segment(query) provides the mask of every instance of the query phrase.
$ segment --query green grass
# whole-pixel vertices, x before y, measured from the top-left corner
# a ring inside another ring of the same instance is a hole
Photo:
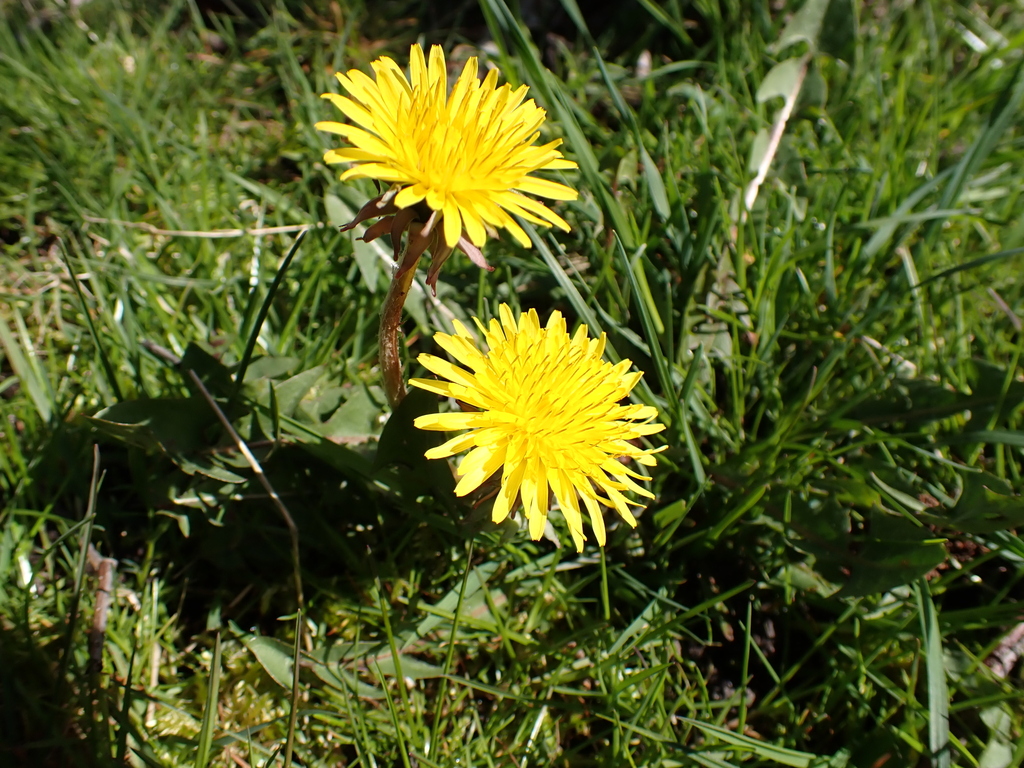
[[[776,46],[790,13],[763,2],[624,3],[607,24],[530,37],[499,0],[460,6],[435,29],[411,20],[438,17],[424,4],[263,5],[212,13],[182,1],[161,12],[103,0],[78,6],[0,3],[0,224],[4,300],[0,309],[0,689],[0,763],[17,765],[704,766],[1020,766],[1024,761],[1024,679],[1019,666],[1000,678],[985,663],[1020,620],[1024,595],[1022,378],[1024,221],[1021,217],[1024,13],[1010,4],[872,3],[844,60],[818,53],[753,210],[743,212],[743,195],[782,100],[757,101],[758,89],[775,63],[806,50]],[[488,275],[457,255],[443,269],[435,299],[420,281],[407,306],[409,369],[453,318],[490,317],[501,303],[565,315],[608,333],[610,358],[630,358],[645,374],[637,399],[657,406],[669,428],[639,527],[612,526],[605,552],[537,542],[453,497],[449,469],[421,457],[430,442],[409,423],[435,401],[420,391],[388,418],[376,365],[377,312],[390,276],[387,251],[336,231],[373,192],[371,185],[340,184],[320,160],[331,139],[311,126],[330,115],[331,73],[389,53],[401,61],[419,34],[460,62],[481,44],[484,23],[497,45],[485,48],[510,82],[528,82],[581,171],[564,176],[581,198],[558,209],[574,225],[568,235],[538,230],[531,251],[490,240]],[[208,390],[297,525],[303,602],[298,604],[288,524],[201,391]],[[101,558],[117,559],[106,631],[95,631]],[[642,52],[651,53],[650,74],[637,73]]]

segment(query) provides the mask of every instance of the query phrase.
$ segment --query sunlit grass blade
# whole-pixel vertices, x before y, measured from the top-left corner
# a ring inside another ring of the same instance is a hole
[[[382,672],[378,663],[374,661],[376,674],[384,694],[388,714],[395,734],[396,746],[404,768],[411,768],[409,750],[401,723],[401,716],[395,703],[388,686],[387,679]],[[399,689],[404,688],[404,679],[400,675],[396,678]]]
[[[74,581],[70,597],[70,606],[68,614],[58,676],[58,690],[64,692],[67,687],[67,678],[71,663],[71,656],[75,632],[79,618],[79,610],[83,580],[88,559],[88,548],[91,541],[95,518],[97,496],[102,479],[100,467],[100,453],[98,445],[94,445],[92,455],[92,471],[89,488],[88,503],[84,518],[78,555],[75,565]]]
[[[676,36],[683,45],[689,48],[694,44],[681,21],[672,18],[665,10],[664,4],[655,2],[652,0],[640,0],[640,3],[651,15],[655,19]]]
[[[298,716],[300,689],[300,658],[302,646],[303,626],[303,613],[301,605],[295,614],[295,632],[292,663],[291,699],[284,755],[284,768],[291,768],[295,743],[296,729]]]
[[[222,649],[221,632],[218,628],[215,634],[214,645],[210,669],[206,700],[198,738],[194,765],[198,768],[205,768],[210,762],[214,731],[217,726],[219,696],[222,664],[221,657]]]
[[[631,261],[627,256],[621,240],[616,236],[615,240],[621,271],[626,277],[631,289],[636,307],[638,311],[655,367],[662,393],[669,405],[669,411],[674,422],[681,421],[680,404],[678,398],[678,391],[673,380],[671,369],[663,351],[659,335],[657,311],[645,277],[641,274],[644,269],[642,251],[637,252]]]
[[[989,264],[998,262],[1024,254],[1024,247],[1015,247],[972,259],[964,263],[956,265],[941,271],[924,279],[914,287],[922,287],[932,282],[946,278],[961,272],[968,271]]]
[[[930,593],[927,582],[923,578],[914,586],[918,602],[925,658],[929,716],[928,723],[929,742],[932,764],[935,768],[949,768],[952,764],[952,758],[949,734],[949,693],[946,678],[946,665],[943,652],[942,636],[939,629],[938,614]]]
[[[436,759],[442,749],[438,739],[441,731],[442,717],[442,709],[447,699],[449,676],[451,672],[457,641],[457,634],[467,587],[472,569],[472,557],[473,543],[472,539],[466,542],[466,566],[455,607],[443,669],[443,679],[438,692],[433,711],[433,722],[431,728],[430,741],[426,748],[428,754]],[[486,586],[481,584],[482,588],[486,590]]]
[[[236,396],[244,381],[246,373],[265,321],[276,293],[292,261],[308,232],[305,228],[297,236],[282,261],[252,324],[246,344],[235,375],[235,390]],[[254,297],[259,286],[254,286],[252,290]]]
[[[102,366],[107,378],[107,382],[119,401],[124,399],[116,374],[115,369],[105,346],[102,342],[98,333],[79,281],[72,264],[70,256],[61,240],[60,245],[62,257],[73,285],[81,307],[82,313],[85,319]]]
[[[644,168],[644,176],[653,207],[662,219],[668,219],[671,213],[666,188],[660,172],[643,143],[643,135],[635,113],[625,100],[614,82],[598,49],[594,47],[592,51],[608,91],[616,108],[629,125]]]
[[[951,208],[960,198],[965,186],[973,175],[981,169],[982,165],[993,151],[1004,132],[1013,125],[1024,99],[1024,62],[1018,62],[1009,81],[994,104],[985,125],[957,164],[952,177],[945,186],[937,207],[941,209]],[[924,238],[927,248],[933,244],[942,226],[942,220],[930,222],[926,229]]]
[[[680,720],[703,732],[705,735],[742,749],[746,752],[779,765],[789,766],[793,768],[808,768],[819,758],[815,755],[791,749],[782,748],[711,724],[698,721],[688,717],[679,717]]]
[[[4,318],[0,316],[0,341],[6,354],[9,364],[29,394],[30,398],[43,422],[50,422],[56,406],[49,377],[43,372],[34,349],[29,345],[22,346],[26,334],[20,333],[21,338],[17,338]],[[20,315],[15,314],[16,319],[20,319]],[[24,324],[22,320],[21,325],[23,330]]]

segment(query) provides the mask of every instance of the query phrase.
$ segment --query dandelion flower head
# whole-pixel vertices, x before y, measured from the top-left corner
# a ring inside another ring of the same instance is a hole
[[[478,265],[488,267],[479,248],[499,229],[507,229],[522,246],[530,247],[529,238],[511,214],[540,225],[570,229],[565,220],[530,195],[556,200],[576,200],[577,192],[565,185],[531,175],[536,171],[572,169],[577,164],[563,158],[558,148],[562,140],[536,145],[546,112],[525,98],[528,87],[497,86],[498,71],[492,68],[482,81],[478,78],[478,60],[471,57],[448,94],[446,61],[439,45],[431,47],[428,62],[420,45],[411,46],[408,78],[392,58],[382,57],[371,64],[375,78],[355,69],[335,75],[349,96],[325,93],[350,122],[318,121],[316,128],[342,136],[352,147],[329,150],[324,157],[326,163],[352,163],[340,179],[371,178],[389,185],[388,191],[366,204],[349,227],[372,218],[385,217],[368,229],[365,240],[389,233],[397,242],[406,231],[417,241],[409,244],[421,254],[429,247],[433,256],[432,277],[454,247],[459,247]]]
[[[570,338],[563,316],[555,310],[543,328],[534,309],[515,317],[505,304],[487,327],[475,320],[489,348],[481,352],[465,325],[455,321],[455,335],[436,333],[435,340],[459,365],[429,354],[419,355],[420,364],[442,379],[412,379],[411,385],[458,400],[468,410],[420,416],[414,423],[420,429],[440,431],[469,430],[426,452],[427,458],[444,458],[469,450],[458,465],[456,495],[463,496],[477,489],[501,469],[501,484],[493,505],[492,520],[500,523],[521,505],[534,541],[542,535],[553,494],[578,550],[582,551],[585,537],[582,512],[585,508],[599,546],[606,542],[602,506],[613,509],[632,527],[637,523],[628,506],[644,507],[626,496],[626,492],[653,499],[653,495],[636,481],[651,479],[628,468],[625,459],[653,467],[655,450],[636,446],[637,439],[663,430],[654,407],[621,402],[642,378],[627,359],[613,365],[602,359],[606,338],[590,339],[584,324]]]

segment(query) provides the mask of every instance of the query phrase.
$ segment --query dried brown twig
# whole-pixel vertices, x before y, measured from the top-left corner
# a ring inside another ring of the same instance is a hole
[[[312,225],[308,224],[287,225],[246,229],[240,228],[216,230],[180,230],[162,229],[146,222],[136,222],[83,215],[83,220],[90,223],[111,224],[142,230],[152,235],[163,236],[192,237],[212,239],[232,238],[246,236],[263,236],[277,234],[287,234],[311,228],[321,228],[325,225],[321,222]]]
[[[986,664],[998,678],[1003,679],[1007,677],[1018,660],[1024,652],[1024,622],[1021,622],[1003,638],[986,660]]]
[[[88,548],[88,567],[97,574],[96,597],[92,625],[89,637],[89,674],[97,674],[102,671],[103,649],[109,611],[112,605],[114,576],[118,560],[102,556],[91,542]]]

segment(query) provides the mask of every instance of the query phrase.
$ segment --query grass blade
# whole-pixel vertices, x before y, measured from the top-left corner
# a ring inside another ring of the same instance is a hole
[[[762,759],[770,760],[776,763],[794,768],[808,768],[818,757],[810,753],[780,747],[734,732],[722,727],[702,722],[683,716],[677,716],[679,720],[687,723],[701,731],[706,735],[716,738],[728,744],[742,748]]]
[[[217,710],[221,670],[221,633],[218,628],[215,637],[215,641],[206,701],[197,746],[195,768],[205,768],[209,763],[214,731],[217,721]]]
[[[292,669],[293,676],[291,694],[291,701],[284,757],[284,768],[291,768],[292,762],[298,713],[299,693],[300,658],[303,630],[303,615],[302,610],[300,606],[296,613],[295,624],[295,633]]]
[[[629,125],[642,161],[644,176],[652,204],[656,212],[663,220],[667,220],[671,213],[666,187],[656,164],[643,144],[643,134],[635,113],[623,97],[611,76],[598,49],[594,47],[592,52],[598,64],[603,79],[616,108]]]
[[[950,746],[949,719],[949,693],[947,685],[941,633],[939,627],[937,610],[931,597],[927,581],[921,578],[916,587],[925,656],[929,719],[929,746],[933,768],[950,768],[952,756]]]
[[[308,232],[308,229],[303,229],[298,234],[282,262],[262,304],[251,329],[247,343],[235,375],[235,397],[243,385],[246,371],[250,363],[254,350],[274,297],[290,264]],[[253,288],[253,297],[258,289],[258,285]]]
[[[1014,120],[1024,99],[1024,61],[1018,63],[1010,81],[999,96],[985,126],[957,164],[952,178],[945,187],[937,208],[942,209],[951,208],[960,197],[971,176],[976,173],[995,148],[1003,133],[1014,124]],[[925,248],[930,248],[940,232],[944,220],[936,220],[931,222],[925,232]]]
[[[628,281],[636,303],[662,391],[668,402],[673,422],[678,423],[681,419],[677,388],[674,386],[670,367],[663,351],[658,333],[658,322],[656,312],[653,307],[653,298],[648,290],[642,290],[647,278],[638,275],[643,269],[643,251],[639,248],[632,261],[628,258],[622,243],[616,233],[615,239],[617,252],[622,269]]]
[[[1024,254],[1024,247],[1017,247],[982,256],[961,264],[956,265],[924,279],[912,288],[918,288],[938,280],[991,263],[996,262]]]
[[[116,375],[114,367],[101,341],[91,314],[89,311],[81,285],[71,263],[70,256],[67,251],[62,240],[59,240],[61,255],[79,300],[82,315],[85,319],[110,387],[119,401],[124,400]]]
[[[427,754],[437,755],[439,751],[438,739],[440,731],[441,711],[448,692],[448,686],[456,644],[457,634],[467,587],[472,569],[472,558],[473,542],[471,538],[466,545],[466,564],[455,610],[453,616],[447,651],[443,668],[444,673],[435,704],[433,715],[433,722],[429,745],[427,745]],[[481,583],[481,588],[486,589],[486,586]]]
[[[5,350],[11,367],[26,390],[42,421],[50,423],[54,410],[54,396],[49,380],[41,370],[36,355],[31,348],[23,348],[21,343],[13,334],[5,319],[0,316],[0,342]],[[12,311],[17,312],[12,306]]]
[[[66,687],[74,634],[78,618],[82,582],[84,578],[88,547],[91,540],[95,513],[97,495],[102,478],[100,471],[100,453],[98,445],[93,445],[93,463],[87,507],[83,522],[85,523],[82,533],[78,560],[76,564],[75,578],[70,602],[68,624],[66,631],[58,676],[58,685],[62,691]]]

